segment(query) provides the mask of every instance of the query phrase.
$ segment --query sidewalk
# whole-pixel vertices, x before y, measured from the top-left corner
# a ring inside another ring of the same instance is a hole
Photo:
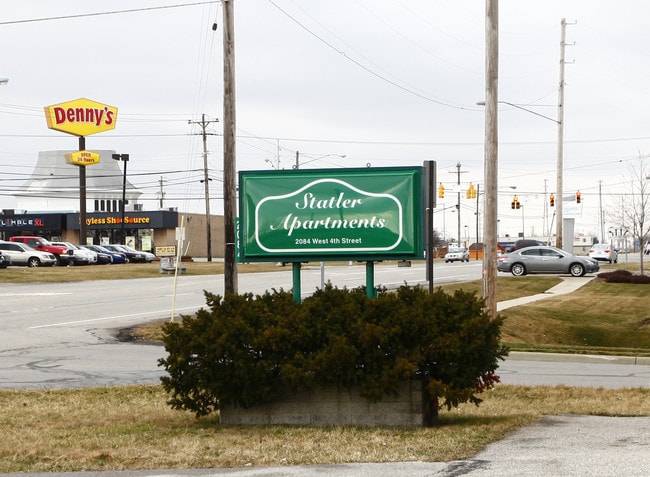
[[[543,293],[518,298],[497,303],[497,312],[513,307],[530,303],[554,296],[571,293],[577,290],[588,283],[595,278],[595,275],[586,275],[582,277],[559,276],[562,280],[562,282]]]

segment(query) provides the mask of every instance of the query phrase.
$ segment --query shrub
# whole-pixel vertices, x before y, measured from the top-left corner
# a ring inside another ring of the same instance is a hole
[[[349,389],[357,386],[361,395],[372,403],[387,395],[395,395],[404,379],[421,379],[426,397],[423,411],[429,424],[435,423],[440,406],[454,407],[467,401],[479,404],[478,394],[498,382],[495,372],[498,361],[508,352],[499,343],[502,318],[491,320],[483,308],[483,300],[468,292],[458,291],[451,296],[438,289],[432,295],[419,287],[402,287],[393,294],[381,289],[376,299],[367,298],[364,289],[338,289],[328,285],[300,304],[295,303],[290,293],[275,290],[256,297],[250,294],[221,296],[205,293],[209,310],[202,309],[193,317],[184,317],[180,323],[167,323],[164,328],[164,343],[169,355],[159,361],[169,375],[161,378],[164,387],[171,395],[169,403],[173,408],[193,411],[198,416],[207,415],[225,404],[246,407],[271,401],[288,392],[340,386]]]
[[[622,283],[645,284],[650,284],[650,276],[630,273],[632,272],[625,270],[619,270],[609,272],[605,272],[598,274],[598,278],[602,279],[608,283]]]

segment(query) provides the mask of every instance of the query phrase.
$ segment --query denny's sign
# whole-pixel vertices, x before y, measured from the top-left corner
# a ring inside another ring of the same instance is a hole
[[[75,100],[44,107],[48,128],[62,132],[78,136],[86,136],[114,129],[116,125],[117,115],[117,108],[90,100],[83,98]]]
[[[423,254],[423,176],[421,167],[397,167],[332,170],[258,171],[242,171],[239,178],[240,196],[240,231],[242,261],[295,261],[351,259],[361,260],[406,259],[421,258]]]

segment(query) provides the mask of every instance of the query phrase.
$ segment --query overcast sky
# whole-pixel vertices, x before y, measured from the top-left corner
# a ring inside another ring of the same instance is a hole
[[[425,160],[437,160],[439,181],[450,191],[457,178],[457,163],[461,163],[461,188],[483,182],[484,110],[475,104],[484,98],[485,2],[478,0],[234,0],[237,97],[237,169],[292,168],[298,150],[302,168],[419,165]],[[116,130],[87,137],[87,149],[110,149],[130,154],[129,181],[142,188],[146,209],[158,208],[161,177],[166,205],[194,214],[204,211],[201,130],[187,121],[198,121],[204,112],[211,121],[222,118],[222,9],[220,2],[182,3],[165,0],[92,1],[88,0],[0,0],[0,77],[9,77],[9,84],[0,87],[0,208],[14,208],[12,193],[32,171],[40,150],[77,149],[76,137],[47,129],[43,107],[83,97],[119,108]],[[611,2],[592,0],[534,1],[500,1],[499,99],[537,112],[548,119],[502,104],[499,113],[500,234],[545,235],[544,206],[556,183],[557,114],[561,19],[566,17],[564,188],[566,196],[581,190],[583,201],[575,225],[578,232],[600,235],[599,210],[601,203],[606,215],[621,203],[619,194],[628,189],[629,164],[650,151],[650,28],[650,3],[642,0]],[[210,123],[208,142],[212,212],[222,211],[222,123]],[[448,192],[436,215],[436,228],[447,235],[456,236],[456,214],[442,209],[455,205],[456,195]],[[475,202],[462,199],[463,234],[475,235]],[[514,186],[525,213],[509,209],[513,191],[507,187]]]

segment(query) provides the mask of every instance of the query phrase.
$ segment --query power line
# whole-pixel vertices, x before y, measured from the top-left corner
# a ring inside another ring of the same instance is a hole
[[[268,0],[272,5],[300,27],[325,45],[349,61],[355,64],[367,72],[381,80],[398,88],[410,94],[430,102],[454,109],[461,110],[466,110],[471,109],[461,106],[457,106],[441,100],[432,98],[423,94],[419,93],[396,82],[374,71],[357,60],[348,55],[345,51],[339,49],[300,22],[285,10],[283,9],[272,0]]]
[[[210,1],[200,2],[182,4],[170,5],[132,9],[90,13],[85,14],[65,15],[64,16],[48,17],[20,20],[15,20],[0,22],[0,25],[8,25],[40,22],[79,18],[110,15],[132,13],[146,11],[169,9],[217,3],[221,3],[220,0],[214,0]]]

